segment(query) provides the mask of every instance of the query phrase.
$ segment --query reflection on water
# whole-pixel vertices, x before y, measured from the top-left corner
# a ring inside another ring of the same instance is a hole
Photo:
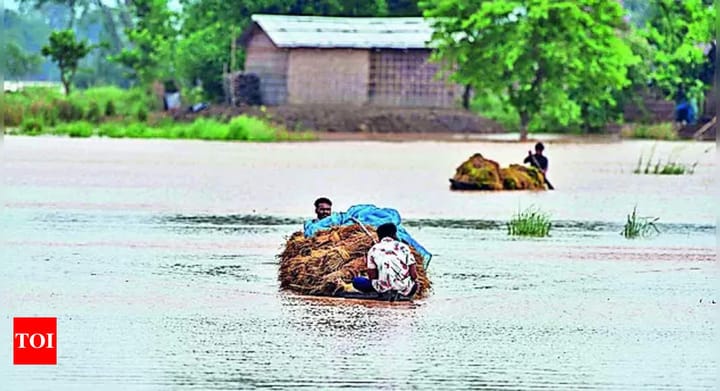
[[[0,363],[1,389],[231,389],[256,387],[334,389],[716,389],[718,384],[716,344],[720,274],[716,269],[714,226],[701,206],[689,202],[704,185],[703,167],[671,198],[651,192],[668,185],[665,178],[628,178],[619,170],[599,173],[616,179],[611,183],[644,181],[650,190],[640,206],[662,217],[659,237],[627,241],[619,235],[628,205],[614,206],[615,199],[629,200],[631,189],[609,186],[585,195],[582,180],[557,194],[456,195],[432,190],[423,176],[416,175],[399,184],[422,193],[384,193],[385,202],[370,201],[412,211],[405,222],[413,235],[435,254],[429,270],[434,292],[426,301],[396,304],[304,297],[278,290],[276,257],[286,237],[301,227],[319,183],[280,199],[274,184],[279,176],[307,178],[324,174],[328,194],[348,195],[339,185],[387,174],[377,147],[390,156],[400,148],[408,160],[398,163],[400,171],[427,170],[427,145],[372,145],[364,159],[348,154],[349,163],[334,158],[347,147],[331,145],[245,145],[216,143],[71,141],[39,138],[9,150],[9,190],[0,218],[0,335],[10,335],[11,316],[58,316],[58,367],[18,367]],[[554,215],[550,239],[522,239],[507,237],[504,224],[518,205],[542,200],[549,209],[579,205],[589,196],[598,212],[566,211]],[[230,189],[248,167],[277,179],[268,184],[256,178],[253,188]],[[433,145],[438,164],[468,151],[466,144]],[[553,146],[555,162],[572,162],[589,147]],[[361,203],[375,196],[373,181],[350,189]],[[324,158],[341,165],[337,173],[316,161],[319,147],[329,150]],[[208,160],[229,172],[208,173]],[[501,145],[495,154],[505,157],[512,146]],[[71,154],[78,145],[93,145],[93,149]],[[558,166],[556,182],[569,181]],[[57,165],[63,170],[64,180],[55,180]],[[11,351],[6,338],[0,350]],[[218,207],[232,199],[234,207]],[[282,152],[299,152],[290,159]],[[121,151],[134,157],[120,159]],[[205,173],[194,172],[197,163]]]

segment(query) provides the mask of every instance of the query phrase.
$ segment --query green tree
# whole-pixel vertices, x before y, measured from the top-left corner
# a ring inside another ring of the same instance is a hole
[[[170,76],[174,71],[174,52],[178,33],[175,28],[177,15],[169,9],[167,0],[137,0],[132,2],[131,10],[134,18],[132,28],[125,31],[133,48],[123,50],[119,55],[113,57],[113,59],[133,70],[132,76],[146,86],[159,78]]]
[[[422,16],[422,12],[418,6],[418,1],[414,0],[387,0],[388,14],[392,16],[401,16],[405,17],[414,16]]]
[[[75,36],[75,33],[71,30],[60,31],[52,32],[49,38],[49,44],[43,47],[41,51],[42,55],[48,57],[57,64],[60,71],[61,81],[64,87],[66,95],[70,94],[71,87],[74,76],[77,71],[80,60],[86,56],[92,49],[91,45],[86,41],[78,41]]]
[[[650,75],[654,85],[669,97],[675,97],[681,87],[689,97],[700,99],[708,86],[701,80],[701,72],[707,60],[703,52],[703,46],[711,42],[713,38],[711,23],[713,19],[713,9],[700,0],[649,0],[650,13],[641,32],[653,49],[653,68]]]
[[[475,0],[460,2],[452,0],[428,0],[420,3],[426,17],[433,18],[435,29],[433,42],[438,47],[437,58],[443,60],[457,82],[471,86],[479,93],[489,93],[504,97],[517,113],[520,120],[521,139],[526,139],[529,128],[540,128],[555,124],[559,126],[586,125],[583,112],[616,105],[612,92],[629,84],[627,73],[628,66],[638,60],[624,41],[619,37],[618,30],[623,27],[624,10],[616,0],[525,0],[521,1]]]
[[[41,65],[43,61],[42,57],[36,54],[26,53],[21,47],[14,43],[10,42],[5,45],[3,69],[7,75],[17,80],[30,74],[39,72]]]

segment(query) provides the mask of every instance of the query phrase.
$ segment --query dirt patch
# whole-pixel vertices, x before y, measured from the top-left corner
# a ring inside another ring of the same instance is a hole
[[[702,135],[699,135],[699,139],[703,141],[711,141],[716,139],[717,131],[717,122],[712,122],[710,118],[702,118],[695,124],[691,125],[687,125],[682,128],[678,131],[678,135],[682,138],[689,139],[693,139],[697,131],[702,131]]]
[[[391,133],[503,133],[504,129],[497,122],[484,118],[465,110],[420,108],[384,108],[365,106],[350,106],[288,105],[262,108],[255,106],[234,107],[230,106],[213,106],[200,113],[182,113],[175,116],[176,120],[191,120],[199,116],[207,116],[228,120],[233,117],[243,114],[266,118],[291,130],[312,130],[326,132]]]

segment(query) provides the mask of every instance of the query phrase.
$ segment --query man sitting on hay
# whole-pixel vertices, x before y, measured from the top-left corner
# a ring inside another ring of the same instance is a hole
[[[340,277],[337,282],[345,292],[358,292],[368,293],[375,292],[383,294],[388,292],[392,293],[396,292],[407,297],[412,297],[417,291],[416,281],[418,277],[415,259],[409,247],[397,239],[397,227],[391,222],[378,226],[377,233],[379,241],[367,253],[367,271],[368,277],[357,276],[352,279],[352,283],[346,284]]]
[[[278,277],[281,288],[291,290],[301,294],[352,298],[390,300],[408,300],[407,295],[414,295],[414,299],[425,298],[429,292],[430,282],[425,272],[432,256],[429,252],[410,236],[401,224],[399,213],[394,209],[377,207],[373,205],[354,205],[345,212],[337,212],[318,219],[306,222],[303,231],[292,234],[288,239],[281,254]],[[396,259],[385,260],[386,255],[383,251],[395,252]]]

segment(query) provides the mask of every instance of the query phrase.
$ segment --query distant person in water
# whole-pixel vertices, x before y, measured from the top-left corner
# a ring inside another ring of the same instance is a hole
[[[311,224],[318,222],[324,218],[329,217],[332,213],[332,203],[330,199],[325,197],[321,197],[316,199],[314,203],[315,209],[316,219],[309,220],[305,222],[304,227],[305,229]]]
[[[358,291],[368,293],[375,292],[379,293],[396,292],[405,296],[411,297],[417,292],[417,271],[415,259],[407,245],[399,241],[397,237],[397,227],[392,223],[381,224],[377,229],[378,241],[368,252],[366,258],[368,273],[368,277],[354,277],[351,284],[338,279],[336,283],[346,291]]]
[[[535,154],[528,150],[528,156],[524,159],[524,163],[529,164],[534,167],[537,168],[543,172],[543,174],[546,174],[548,169],[548,159],[543,154],[544,149],[544,145],[539,141],[535,146]]]

